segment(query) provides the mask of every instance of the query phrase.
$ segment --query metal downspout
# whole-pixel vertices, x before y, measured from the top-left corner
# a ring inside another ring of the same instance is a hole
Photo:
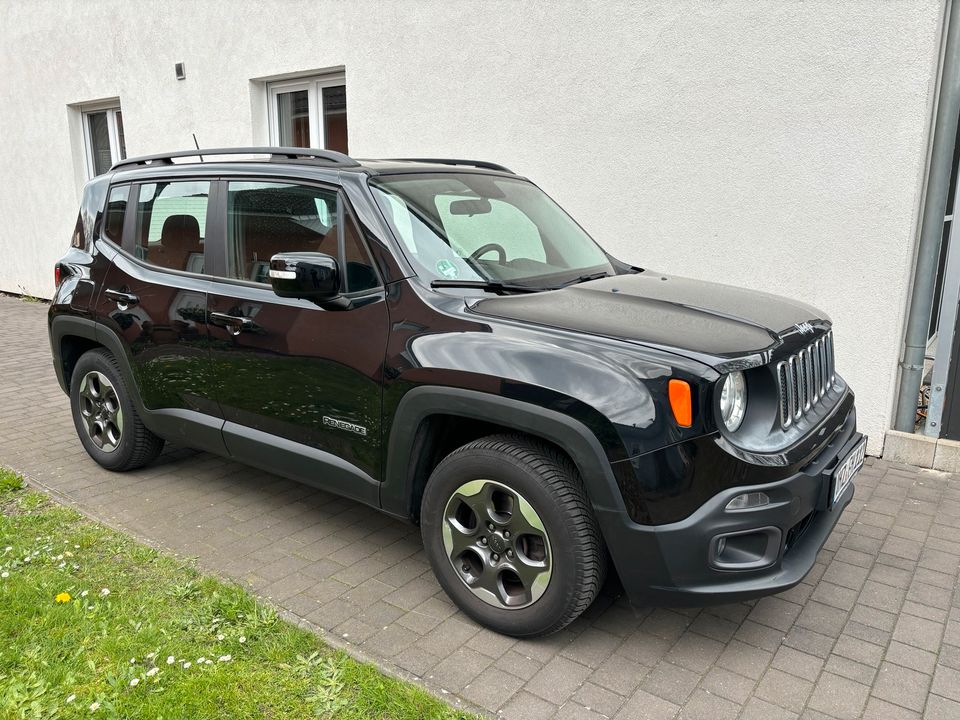
[[[937,268],[952,166],[953,152],[960,112],[960,0],[951,1],[948,12],[940,88],[933,134],[930,165],[908,315],[906,325],[894,430],[911,432],[915,430],[917,401],[922,381],[927,334],[934,297]]]

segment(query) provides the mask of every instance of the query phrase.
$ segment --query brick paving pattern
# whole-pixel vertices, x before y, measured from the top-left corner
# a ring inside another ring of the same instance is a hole
[[[87,457],[75,435],[66,399],[55,382],[46,335],[46,306],[0,296],[0,463],[18,470],[91,515],[180,554],[197,557],[202,568],[244,584],[282,609],[393,671],[418,680],[447,700],[507,718],[570,718],[756,720],[807,718],[894,720],[902,718],[960,719],[960,480],[953,476],[869,459],[857,482],[857,493],[807,579],[791,591],[753,602],[702,609],[632,608],[608,590],[581,619],[554,637],[518,642],[478,627],[452,605],[432,577],[417,530],[355,503],[214,456],[170,446],[154,465],[128,475],[106,472]]]

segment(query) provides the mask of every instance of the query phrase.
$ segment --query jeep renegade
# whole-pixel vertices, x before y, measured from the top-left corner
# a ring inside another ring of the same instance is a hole
[[[554,632],[571,622],[594,601],[610,564],[633,603],[676,605],[728,602],[784,591],[803,579],[854,492],[852,479],[863,463],[866,438],[857,432],[853,393],[835,369],[832,325],[825,313],[797,301],[630,266],[610,256],[535,184],[493,163],[440,159],[358,161],[336,152],[297,148],[236,148],[172,153],[124,160],[86,185],[70,249],[55,268],[57,288],[48,317],[55,372],[70,401],[79,438],[94,461],[116,472],[138,468],[156,459],[166,441],[209,451],[328,490],[420,525],[426,554],[442,587],[466,614],[496,631],[523,638]]]

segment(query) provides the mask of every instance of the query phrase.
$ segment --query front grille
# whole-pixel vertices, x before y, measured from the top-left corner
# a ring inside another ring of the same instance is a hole
[[[795,354],[777,364],[776,371],[779,394],[780,423],[784,429],[788,428],[818,404],[825,396],[833,384],[835,378],[833,340],[832,330]]]

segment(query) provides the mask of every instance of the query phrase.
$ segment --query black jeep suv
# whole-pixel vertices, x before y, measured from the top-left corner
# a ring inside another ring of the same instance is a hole
[[[851,480],[864,461],[865,437],[857,432],[853,393],[835,371],[832,325],[824,313],[796,301],[632,267],[606,254],[561,208],[531,182],[491,163],[438,159],[357,161],[339,153],[297,148],[241,148],[183,152],[125,160],[87,184],[70,250],[56,266],[57,289],[48,317],[56,374],[71,403],[79,438],[93,459],[110,470],[132,470],[155,459],[166,440],[224,455],[359,501],[420,525],[426,553],[442,587],[467,615],[505,634],[530,637],[561,629],[591,605],[611,563],[633,602],[680,605],[733,601],[786,590],[803,578],[854,492]]]

